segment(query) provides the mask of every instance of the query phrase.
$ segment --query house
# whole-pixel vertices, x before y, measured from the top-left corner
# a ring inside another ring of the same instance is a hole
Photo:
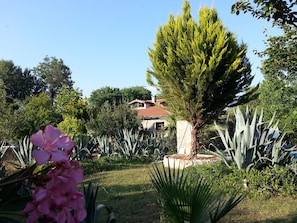
[[[164,116],[170,115],[170,112],[166,110],[167,104],[164,99],[157,99],[157,97],[153,95],[151,100],[142,100],[136,99],[130,102],[129,101],[129,105],[137,110],[137,114],[142,120],[142,126],[143,130],[147,130],[151,132],[155,132],[164,128],[168,123],[164,118]]]

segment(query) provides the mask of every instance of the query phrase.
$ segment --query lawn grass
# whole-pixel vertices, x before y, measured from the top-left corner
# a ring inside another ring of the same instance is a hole
[[[127,169],[107,171],[100,172],[89,175],[86,177],[85,182],[92,181],[93,185],[99,184],[98,198],[97,202],[104,204],[112,208],[115,213],[118,222],[124,223],[137,222],[151,222],[149,223],[158,222],[159,218],[159,210],[156,202],[157,198],[150,182],[149,171],[149,167],[148,163],[143,165],[136,165]]]
[[[112,168],[111,166],[103,171],[92,169],[93,172],[86,175],[85,182],[93,181],[94,185],[99,184],[99,193],[97,202],[102,203],[112,208],[116,215],[117,222],[124,223],[129,223],[133,222],[142,223],[155,223],[159,222],[160,211],[157,202],[157,197],[151,185],[150,181],[149,172],[150,164],[142,164],[133,162],[135,163],[127,165],[116,165],[116,168]],[[292,223],[297,222],[297,199],[293,197],[275,197],[267,200],[253,199],[245,199],[234,209],[223,218],[219,223],[233,223],[237,222],[256,223],[275,223],[279,222],[286,223]],[[103,217],[100,222],[105,222]],[[99,167],[104,165],[100,163]],[[95,166],[99,164],[94,164]]]

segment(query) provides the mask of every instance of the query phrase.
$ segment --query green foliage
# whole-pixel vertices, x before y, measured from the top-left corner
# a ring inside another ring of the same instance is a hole
[[[98,204],[97,206],[96,202],[98,191],[98,185],[94,191],[94,189],[92,183],[93,182],[89,182],[87,189],[83,184],[83,191],[85,198],[85,208],[87,211],[87,215],[86,219],[83,220],[82,223],[97,223],[99,219],[99,215],[102,210],[105,209],[108,213],[107,223],[114,223],[116,222],[114,213],[106,206],[102,204]]]
[[[58,128],[62,130],[63,133],[68,135],[73,138],[87,133],[86,124],[89,119],[89,108],[88,104],[87,99],[83,99],[82,94],[78,89],[74,89],[70,88],[70,90],[67,86],[63,86],[60,93],[56,96],[56,102],[55,106],[57,107],[57,111],[62,115],[63,121],[58,124]]]
[[[217,222],[240,202],[244,198],[240,193],[236,192],[232,193],[232,195],[227,198],[221,194],[215,189],[217,185],[213,184],[213,182],[207,181],[202,177],[193,178],[183,170],[166,169],[155,164],[150,174],[153,186],[158,194],[160,200],[160,204],[163,211],[163,217],[165,217],[165,222]]]
[[[31,98],[24,108],[21,109],[18,114],[18,120],[17,118],[15,137],[19,139],[24,136],[31,135],[36,132],[40,129],[44,129],[45,126],[50,124],[56,126],[61,120],[61,116],[57,113],[54,105],[52,105],[51,99],[44,93],[42,93],[37,96]]]
[[[297,19],[295,10],[296,2],[291,0],[285,0],[287,1],[281,0],[253,0],[254,5],[248,0],[240,0],[235,2],[232,6],[232,13],[236,13],[238,15],[242,10],[244,13],[249,12],[255,17],[259,19],[260,18],[266,19],[268,21],[272,20],[274,24],[282,25],[285,24],[289,24],[294,26],[297,27]]]
[[[110,105],[118,105],[122,103],[122,97],[119,88],[104,87],[99,89],[98,89],[91,92],[91,94],[89,98],[89,102],[91,106],[97,110],[98,109],[102,106],[107,103]]]
[[[92,156],[95,150],[95,141],[92,137],[88,136],[79,136],[81,137],[77,137],[74,139],[75,145],[74,149],[72,151],[71,158],[79,161],[88,160],[93,158]]]
[[[169,104],[169,108],[173,114],[190,122],[193,127],[193,136],[192,155],[194,155],[200,146],[198,130],[218,117],[226,107],[244,103],[251,99],[255,89],[247,92],[253,78],[251,75],[251,67],[246,54],[247,46],[244,44],[238,44],[234,35],[225,28],[222,22],[218,17],[216,10],[205,7],[201,8],[199,12],[199,23],[195,22],[190,13],[190,6],[188,1],[185,1],[183,8],[183,15],[174,17],[170,14],[168,24],[161,26],[157,32],[156,41],[153,49],[149,49],[149,55],[152,65],[152,69],[148,69],[147,74],[147,79],[148,83],[161,90],[164,97]]]
[[[294,135],[297,129],[297,105],[296,96],[297,92],[296,83],[297,78],[296,71],[297,66],[296,61],[297,48],[296,41],[296,30],[287,27],[284,31],[284,35],[267,38],[267,48],[259,54],[263,59],[261,70],[264,76],[264,80],[260,88],[259,103],[259,107],[264,108],[264,115],[270,116],[275,113],[275,117],[280,120],[279,127],[283,129],[289,134],[291,143],[295,143],[295,137]]]
[[[229,167],[229,160],[235,163],[238,169],[245,169],[248,171],[252,168],[260,169],[264,166],[272,166],[281,165],[283,166],[292,162],[292,157],[289,153],[295,148],[287,149],[283,149],[283,141],[284,135],[280,134],[276,123],[274,123],[274,117],[266,124],[263,119],[263,110],[259,116],[258,115],[256,110],[252,116],[250,110],[247,106],[245,116],[241,111],[238,106],[234,112],[235,116],[235,126],[228,126],[223,130],[217,124],[216,127],[225,149],[222,151],[215,147],[216,151],[213,153],[221,158]]]
[[[71,79],[71,71],[69,67],[65,65],[62,59],[58,59],[54,57],[50,57],[46,56],[43,61],[33,68],[33,72],[35,76],[39,78],[45,86],[45,90],[52,101],[53,103],[53,101],[56,96],[61,90],[62,86],[65,85],[71,88],[72,88],[73,84],[73,82]]]
[[[118,148],[119,148],[121,152],[119,153],[124,157],[128,159],[130,159],[133,157],[142,156],[146,155],[145,153],[145,149],[143,144],[144,140],[144,135],[143,135],[138,132],[133,132],[133,130],[123,129],[119,138],[119,140],[117,140],[118,144]]]
[[[30,141],[30,137],[26,136],[25,137],[19,140],[19,145],[16,147],[10,147],[15,155],[19,163],[20,167],[21,168],[25,168],[33,164],[34,160],[32,156],[33,145]]]
[[[21,223],[24,221],[22,212],[26,204],[31,200],[31,196],[26,195],[26,196],[19,194],[25,182],[22,179],[26,178],[32,174],[35,168],[35,164],[5,178],[0,180],[0,222],[7,223]]]
[[[12,138],[13,136],[13,131],[15,127],[15,119],[13,113],[13,109],[12,105],[7,102],[7,95],[6,93],[4,84],[2,80],[0,78],[0,139],[3,140],[8,140]]]
[[[41,91],[42,87],[39,83],[36,77],[32,75],[30,70],[26,69],[23,71],[21,67],[14,65],[13,61],[0,60],[0,79],[2,80],[5,87],[6,95],[7,102],[11,103],[16,99],[20,100],[24,100],[26,97],[30,96],[35,95]]]
[[[81,166],[83,167],[85,175],[94,174],[99,172],[117,170],[127,169],[133,167],[138,167],[144,164],[148,164],[152,162],[152,160],[146,157],[134,157],[130,160],[126,159],[123,159],[119,157],[101,157],[100,159],[92,160],[84,160],[81,162]]]
[[[108,102],[109,105],[118,105],[120,104],[129,102],[136,99],[147,100],[151,99],[151,92],[145,88],[143,87],[137,86],[133,86],[135,87],[123,88],[123,89],[107,87],[100,88],[94,91],[92,91],[89,100],[91,106],[96,109],[100,108],[104,103]]]
[[[223,162],[219,163],[202,165],[191,167],[186,170],[193,180],[202,175],[211,182],[219,188],[222,192],[227,194],[231,193],[235,190],[239,190],[246,193],[249,198],[264,199],[274,196],[296,196],[297,192],[296,186],[297,180],[297,175],[295,174],[290,166],[268,167],[261,170],[253,169],[247,172],[243,169],[238,169],[236,166],[232,165],[231,168],[226,168],[226,165]]]
[[[88,131],[91,135],[95,137],[103,135],[116,136],[120,130],[125,128],[132,129],[138,129],[139,125],[140,125],[140,121],[137,116],[137,112],[133,109],[130,108],[127,104],[123,104],[116,106],[111,106],[106,102],[100,109],[90,120],[87,125]]]
[[[152,160],[161,160],[165,154],[164,139],[152,134],[148,135],[144,135],[141,131],[130,129],[122,129],[119,134],[114,137],[110,137],[106,135],[101,136],[95,138],[95,140],[98,152],[101,156],[114,157],[119,157],[131,160],[135,158],[139,158],[146,157]]]
[[[114,148],[114,143],[113,138],[106,135],[102,135],[104,136],[96,137],[95,140],[97,145],[98,153],[102,156],[107,156],[107,157],[115,155],[116,150]]]
[[[133,86],[135,87],[124,88],[120,90],[122,96],[123,102],[129,102],[136,99],[145,100],[150,100],[151,98],[151,92],[145,88],[143,87],[137,86]]]

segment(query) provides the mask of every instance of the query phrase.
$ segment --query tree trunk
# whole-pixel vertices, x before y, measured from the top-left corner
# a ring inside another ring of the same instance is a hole
[[[195,158],[197,154],[197,153],[200,149],[200,143],[201,145],[200,141],[199,130],[197,129],[197,125],[193,125],[192,128],[192,133],[191,131],[192,136],[191,151],[190,156],[192,157],[190,158]]]

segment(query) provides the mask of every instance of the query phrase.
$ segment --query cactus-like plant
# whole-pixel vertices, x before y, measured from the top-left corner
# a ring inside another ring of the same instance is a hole
[[[119,138],[121,139],[118,141],[118,145],[122,155],[126,158],[130,159],[133,157],[137,156],[141,156],[143,153],[142,149],[146,146],[143,145],[144,141],[144,136],[138,132],[132,131],[134,130],[123,129],[122,132],[121,136]]]
[[[108,135],[102,135],[104,136],[99,136],[95,138],[95,140],[97,144],[98,153],[102,156],[112,156],[115,151],[112,141],[111,137],[106,136]]]
[[[72,151],[72,159],[80,160],[84,160],[91,157],[94,152],[95,147],[93,141],[93,139],[88,137],[80,137],[76,139],[75,145],[76,145]]]
[[[277,126],[278,123],[274,121],[274,116],[267,124],[263,119],[263,109],[259,116],[257,113],[257,109],[252,116],[249,107],[246,107],[246,111],[245,116],[238,107],[234,110],[235,120],[235,126],[228,126],[224,129],[223,129],[215,123],[215,126],[224,146],[223,152],[213,145],[216,151],[213,153],[221,158],[228,166],[230,159],[236,163],[238,169],[246,169],[247,171],[251,168],[259,168],[264,165],[282,165],[290,162],[292,158],[289,154],[294,148],[286,149],[283,147],[284,143],[284,134],[281,135]]]
[[[21,168],[25,168],[31,165],[34,161],[32,157],[33,144],[30,141],[29,137],[27,136],[25,136],[25,137],[19,140],[19,146],[17,147],[10,147],[18,160],[19,163]]]

